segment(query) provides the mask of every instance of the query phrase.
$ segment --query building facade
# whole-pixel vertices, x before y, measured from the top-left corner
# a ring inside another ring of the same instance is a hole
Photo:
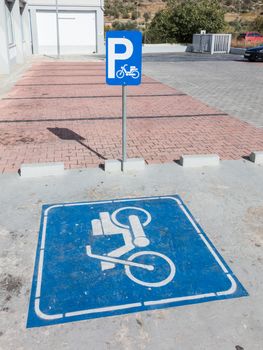
[[[28,9],[28,5],[25,0],[0,0],[0,74],[9,74],[15,64],[23,64],[27,57],[31,55],[32,51],[31,45],[30,22]]]
[[[56,14],[56,0],[0,0],[0,74],[9,74],[15,64],[22,64],[30,54],[58,55],[58,41],[59,43],[59,50],[61,55],[76,54],[104,53],[104,23],[103,0],[58,0],[58,22]]]

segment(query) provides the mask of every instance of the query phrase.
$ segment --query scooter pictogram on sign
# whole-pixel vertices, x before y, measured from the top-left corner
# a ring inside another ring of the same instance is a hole
[[[138,85],[141,83],[142,63],[142,34],[138,31],[108,31],[106,34],[106,80],[107,84],[112,85],[121,85],[125,86],[132,85]]]
[[[121,69],[116,72],[116,77],[120,79],[122,79],[125,75],[126,77],[130,76],[135,79],[139,78],[140,76],[140,72],[139,72],[137,67],[135,66],[130,66],[130,68],[128,68],[128,64],[123,65],[125,66],[121,66]]]

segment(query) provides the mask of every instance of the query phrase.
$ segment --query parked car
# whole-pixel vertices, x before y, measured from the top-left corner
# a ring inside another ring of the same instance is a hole
[[[237,38],[238,41],[244,41],[254,43],[254,42],[263,43],[263,35],[257,32],[248,32],[244,33],[241,33]]]
[[[249,60],[250,61],[263,60],[263,45],[259,45],[261,46],[256,46],[258,47],[248,49],[245,51],[244,58]]]

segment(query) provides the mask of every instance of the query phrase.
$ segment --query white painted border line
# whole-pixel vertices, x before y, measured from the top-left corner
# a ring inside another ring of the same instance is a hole
[[[143,303],[145,306],[152,305],[165,304],[169,303],[178,302],[189,300],[193,300],[200,299],[208,297],[212,297],[216,296],[216,293],[205,293],[207,294],[202,294],[189,296],[172,298],[164,299],[153,301],[147,301]]]
[[[179,204],[179,205],[181,209],[184,213],[194,228],[199,235],[201,232],[200,230],[193,219],[192,218],[191,216],[187,211],[183,205],[184,204]]]
[[[231,295],[232,294],[236,291],[237,287],[237,285],[233,277],[229,274],[227,274],[227,276],[231,283],[231,287],[228,289],[224,291],[212,293],[208,293],[196,295],[182,297],[163,299],[161,300],[149,301],[142,303],[146,306],[171,303],[178,302],[180,302],[190,300],[195,300],[199,299],[208,298],[219,296]]]
[[[204,236],[203,234],[200,234],[200,236],[203,241],[207,247],[208,249],[215,259],[225,274],[229,273],[228,272],[228,271],[216,253]]]
[[[103,312],[112,311],[125,309],[134,308],[142,306],[142,303],[131,303],[133,304],[128,304],[113,306],[97,308],[84,310],[72,312],[65,313],[65,317],[69,317],[81,315],[90,314],[100,312],[98,313]]]
[[[63,317],[63,314],[58,314],[50,315],[43,313],[40,309],[40,298],[36,298],[35,301],[35,311],[38,316],[39,317],[46,320],[53,320],[58,319]]]
[[[231,286],[228,290],[210,293],[166,299],[155,301],[147,301],[143,303],[143,305],[154,305],[191,300],[195,300],[202,299],[206,297],[210,297],[228,295],[232,294],[236,291],[237,285],[233,277],[228,272],[221,260],[210,244],[205,238],[203,234],[200,234],[200,231],[192,218],[185,208],[181,201],[177,198],[169,196],[158,196],[156,197],[149,197],[125,199],[104,201],[61,204],[54,205],[47,208],[44,212],[44,219],[42,231],[40,255],[38,264],[37,285],[35,297],[35,313],[41,318],[47,320],[52,320],[64,317],[71,317],[88,314],[132,308],[134,308],[142,306],[141,302],[130,304],[119,305],[87,310],[82,310],[74,312],[67,312],[63,314],[58,314],[50,315],[43,313],[40,309],[40,302],[42,278],[44,257],[47,223],[49,211],[54,208],[70,206],[88,205],[92,205],[123,202],[164,199],[170,199],[176,202],[186,216],[213,256],[218,264],[231,282]]]
[[[44,250],[41,249],[39,255],[40,253],[39,258],[38,272],[38,276],[39,278],[37,280],[36,293],[35,297],[38,298],[40,298],[41,289],[42,279],[43,268],[44,254]]]

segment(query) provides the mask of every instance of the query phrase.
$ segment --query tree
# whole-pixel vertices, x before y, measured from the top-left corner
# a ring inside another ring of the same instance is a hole
[[[263,15],[259,15],[255,20],[253,24],[252,23],[252,27],[251,29],[259,32],[263,34]]]
[[[140,13],[138,11],[134,10],[133,12],[132,10],[131,17],[132,20],[136,20],[140,15]]]
[[[236,19],[232,22],[231,22],[228,24],[232,27],[232,31],[233,29],[235,33],[238,33],[242,31],[244,27],[243,23],[241,19],[238,18]]]
[[[161,11],[160,11],[155,15],[146,32],[147,37],[147,41],[151,43],[175,42],[176,42],[176,38],[177,30],[176,26],[172,21],[168,10],[163,10]]]
[[[114,21],[112,24],[113,31],[114,30],[132,30],[137,29],[137,22],[135,21],[130,21],[124,22]]]
[[[124,19],[128,19],[130,16],[128,11],[127,8],[124,8],[123,13],[122,11],[122,16]]]
[[[112,11],[112,15],[115,19],[119,18],[119,13],[117,9],[115,7]]]
[[[224,11],[218,0],[202,0],[198,1],[194,0],[188,0],[184,2],[170,1],[167,9],[161,11],[156,14],[149,27],[147,33],[148,39],[151,38],[152,42],[181,42],[183,43],[192,42],[192,35],[200,32],[201,29],[211,33],[216,33],[224,29],[225,24],[224,17]]]
[[[149,12],[145,12],[143,15],[144,18],[146,23],[150,20],[151,17]]]

